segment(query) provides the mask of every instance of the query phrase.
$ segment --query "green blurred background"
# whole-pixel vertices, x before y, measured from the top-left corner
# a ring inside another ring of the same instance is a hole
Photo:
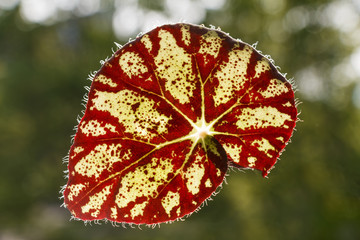
[[[0,240],[45,239],[210,239],[360,239],[360,0],[253,0],[112,0],[0,0]],[[67,169],[61,159],[68,154],[76,118],[84,108],[81,104],[82,98],[86,91],[83,86],[89,86],[88,74],[100,68],[99,60],[104,59],[112,54],[111,48],[116,49],[114,41],[124,44],[131,38],[160,24],[185,20],[194,23],[218,26],[232,36],[251,44],[258,42],[257,48],[272,57],[288,78],[293,78],[298,90],[296,96],[303,103],[299,106],[301,120],[289,145],[269,177],[264,179],[258,171],[231,171],[220,193],[197,213],[184,221],[171,224],[162,224],[160,228],[127,229],[113,227],[109,224],[86,226],[80,221],[69,221],[70,215],[66,209],[60,207],[59,190],[66,182],[63,171]]]

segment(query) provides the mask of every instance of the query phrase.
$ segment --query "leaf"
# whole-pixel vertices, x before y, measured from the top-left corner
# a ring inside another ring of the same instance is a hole
[[[64,191],[65,204],[75,218],[86,220],[107,219],[113,221],[140,224],[153,224],[172,221],[192,213],[222,184],[228,165],[261,170],[265,177],[276,161],[292,134],[297,117],[292,86],[277,70],[270,61],[247,44],[235,39],[220,31],[190,24],[175,24],[161,26],[135,39],[120,49],[106,62],[95,76],[90,89],[85,114],[81,120],[70,152],[68,165],[69,179]]]

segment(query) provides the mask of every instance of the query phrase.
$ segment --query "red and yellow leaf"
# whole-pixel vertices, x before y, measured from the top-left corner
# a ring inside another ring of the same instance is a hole
[[[229,165],[260,170],[266,177],[293,133],[297,116],[292,86],[277,70],[270,61],[247,44],[232,38],[220,31],[190,24],[174,24],[161,26],[135,39],[120,49],[106,62],[95,76],[90,89],[85,113],[79,125],[69,156],[69,180],[64,191],[65,205],[75,217],[84,220],[108,219],[112,221],[140,224],[152,224],[171,221],[192,213],[221,185]]]

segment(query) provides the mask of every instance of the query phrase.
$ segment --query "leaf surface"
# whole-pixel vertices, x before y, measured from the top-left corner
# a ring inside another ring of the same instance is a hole
[[[152,224],[171,221],[192,213],[222,184],[228,165],[261,170],[266,177],[293,133],[297,116],[292,86],[277,70],[270,61],[247,44],[232,38],[220,31],[190,24],[175,24],[161,26],[135,39],[117,51],[102,67],[93,79],[84,116],[81,120],[69,156],[69,180],[64,191],[65,205],[75,217],[84,220],[108,219],[112,221],[140,224]]]

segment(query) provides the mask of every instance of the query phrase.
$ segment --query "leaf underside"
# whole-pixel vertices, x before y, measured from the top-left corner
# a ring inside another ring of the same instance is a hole
[[[65,205],[75,217],[84,220],[107,219],[113,221],[140,224],[153,224],[175,220],[193,212],[221,185],[229,165],[260,170],[265,177],[276,161],[292,134],[297,117],[292,86],[277,70],[270,61],[247,44],[235,39],[220,31],[190,24],[175,24],[161,26],[131,41],[116,52],[102,67],[94,77],[89,93],[85,114],[81,120],[70,152],[68,165],[69,179],[64,191]]]

